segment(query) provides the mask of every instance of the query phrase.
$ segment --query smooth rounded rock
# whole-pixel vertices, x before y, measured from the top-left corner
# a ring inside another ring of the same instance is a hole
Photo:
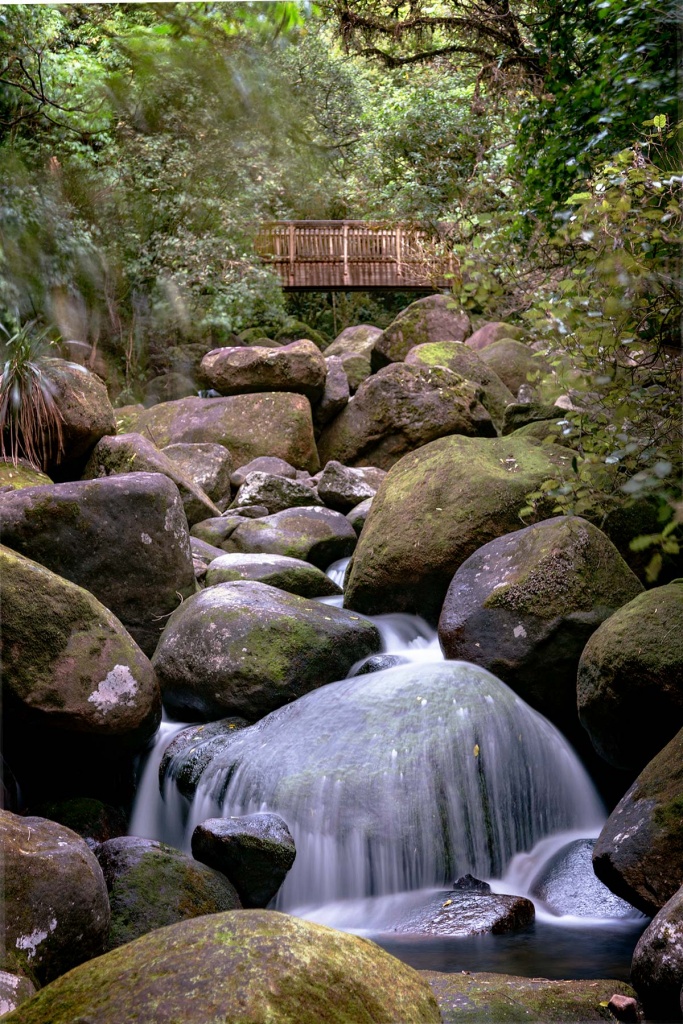
[[[317,430],[321,430],[329,422],[347,405],[350,398],[350,389],[348,380],[340,357],[333,356],[324,358],[327,368],[324,391],[314,410],[314,422]]]
[[[372,365],[374,371],[390,363],[404,360],[410,349],[419,344],[449,340],[462,342],[470,334],[471,326],[468,314],[458,309],[457,304],[450,296],[436,294],[427,296],[413,303],[403,310],[375,341],[372,354]]]
[[[53,482],[47,475],[34,467],[28,460],[18,458],[16,465],[10,458],[0,458],[0,492],[22,489],[23,488],[49,484]]]
[[[322,569],[326,569],[333,561],[349,556],[356,545],[357,537],[354,529],[345,517],[339,513],[326,508],[311,506],[291,508],[278,513],[239,524],[222,545],[225,550],[246,553],[266,553],[282,555],[305,560]]]
[[[303,394],[313,403],[323,395],[327,370],[325,361],[318,347],[311,340],[297,340],[277,348],[261,348],[257,346],[213,349],[201,360],[200,371],[208,386],[227,396],[265,392],[285,391]]]
[[[341,594],[342,590],[321,570],[305,561],[285,556],[254,554],[224,553],[209,564],[206,574],[206,585],[210,587],[217,584],[239,580],[254,580],[306,598],[313,598]]]
[[[552,373],[551,368],[545,359],[523,343],[509,338],[505,338],[488,345],[479,351],[479,356],[498,376],[513,395],[517,395],[520,387],[531,383],[532,388],[537,391],[541,382]]]
[[[648,1020],[677,1021],[681,1017],[680,994],[683,983],[683,887],[681,887],[655,916],[640,938],[634,951],[631,969],[632,981],[640,997]]]
[[[528,899],[518,896],[457,890],[445,890],[430,900],[428,904],[414,911],[398,922],[394,930],[401,933],[460,937],[485,933],[502,934],[523,929],[533,924],[535,917],[534,904]]]
[[[524,331],[520,327],[502,322],[487,322],[480,327],[466,339],[465,343],[471,348],[476,351],[487,347],[495,342],[507,338],[519,341],[523,341]]]
[[[346,515],[347,520],[349,521],[357,534],[360,535],[369,514],[374,498],[367,498],[349,511]]]
[[[234,470],[230,479],[233,487],[238,488],[245,482],[247,476],[252,472],[261,472],[282,477],[293,480],[297,478],[297,470],[285,460],[275,457],[263,456],[252,460],[248,463]]]
[[[53,398],[61,417],[61,431],[64,447],[60,456],[54,448],[45,468],[48,475],[55,480],[69,480],[78,478],[89,455],[102,436],[116,434],[115,415],[104,383],[93,373],[81,365],[58,359],[46,359],[43,364],[53,389]]]
[[[204,770],[210,762],[214,753],[224,747],[227,740],[239,730],[248,726],[247,720],[238,716],[229,716],[219,720],[190,726],[179,731],[165,749],[159,767],[159,785],[163,794],[165,782],[172,779],[179,792],[191,802],[198,783]]]
[[[326,357],[337,357],[341,360],[351,393],[355,393],[359,386],[372,373],[371,359],[374,343],[382,333],[382,329],[369,325],[358,325],[346,328],[342,331],[326,350]]]
[[[32,997],[36,992],[36,986],[26,977],[4,970],[0,970],[0,1017],[10,1012],[23,1002]]]
[[[545,865],[532,881],[529,891],[532,896],[540,900],[555,914],[594,918],[621,918],[634,916],[634,909],[629,903],[616,897],[595,875],[592,864],[592,857],[595,839],[577,839],[561,848]]]

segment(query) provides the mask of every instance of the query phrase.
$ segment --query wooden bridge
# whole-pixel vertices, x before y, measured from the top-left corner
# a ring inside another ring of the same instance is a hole
[[[278,273],[284,289],[290,291],[415,290],[431,292],[448,287],[448,274],[452,267],[452,257],[438,254],[444,248],[443,241],[423,229],[402,225],[343,220],[339,221],[281,221],[263,225],[256,239],[256,249],[260,257]]]

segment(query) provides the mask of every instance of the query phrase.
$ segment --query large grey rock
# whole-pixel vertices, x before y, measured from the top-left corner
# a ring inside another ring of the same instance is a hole
[[[346,375],[351,393],[355,393],[359,386],[372,373],[371,356],[375,341],[382,333],[381,329],[368,325],[358,325],[344,329],[326,350],[326,357],[340,357]]]
[[[404,360],[407,354],[415,345],[450,340],[461,342],[467,337],[471,329],[469,317],[464,311],[458,309],[454,300],[449,296],[437,294],[427,296],[413,303],[403,310],[375,341],[372,354],[372,365],[374,371],[390,363]]]
[[[26,977],[4,970],[0,970],[0,1016],[7,1014],[36,993],[36,986]]]
[[[295,845],[286,823],[279,815],[271,813],[257,813],[238,817],[207,819],[195,828],[191,840],[193,857],[225,874],[234,885],[245,907],[266,907],[276,894],[295,860]]]
[[[682,1018],[680,993],[683,985],[683,887],[681,887],[655,916],[638,941],[633,956],[631,971],[632,981],[641,999],[648,1020],[678,1021]]]
[[[205,381],[222,395],[234,395],[282,391],[303,394],[313,403],[323,395],[327,370],[325,360],[317,346],[311,340],[298,340],[276,348],[261,348],[257,346],[213,349],[202,359],[200,371]]]
[[[534,904],[527,898],[510,895],[452,890],[444,890],[430,900],[427,904],[408,914],[396,924],[394,931],[402,933],[459,937],[483,933],[502,934],[528,927],[535,919]]]
[[[221,550],[223,544],[244,521],[244,517],[236,513],[226,513],[220,516],[207,519],[195,524],[192,528],[191,540],[200,540],[211,547]]]
[[[346,513],[367,499],[372,499],[386,475],[386,471],[373,467],[361,467],[357,468],[347,467],[332,459],[326,465],[318,478],[317,489],[318,494],[327,507]]]
[[[233,487],[238,488],[245,482],[247,476],[252,472],[263,472],[272,475],[284,477],[292,480],[297,478],[297,470],[284,460],[276,457],[261,456],[234,470],[230,479]]]
[[[479,351],[479,356],[498,376],[515,396],[521,386],[530,383],[535,392],[538,388],[539,383],[551,374],[551,367],[543,357],[521,342],[508,337],[488,345]]]
[[[507,338],[519,341],[523,341],[524,331],[519,327],[502,322],[488,322],[484,324],[466,339],[466,344],[474,350],[480,350],[500,340]]]
[[[40,817],[21,817],[0,809],[0,841],[2,846],[4,919],[3,943],[0,955],[4,967],[12,971],[20,970],[39,983],[45,984],[83,962],[104,952],[110,915],[105,882],[97,861],[83,839],[64,826]]]
[[[230,451],[223,445],[211,443],[178,443],[165,446],[162,451],[185,476],[191,478],[208,496],[211,500],[217,502],[226,496],[230,491],[230,477],[233,465]]]
[[[640,594],[613,614],[589,640],[579,662],[577,684],[579,717],[598,753],[616,767],[640,770],[672,737],[683,725],[683,579]]]
[[[317,430],[321,429],[337,415],[348,403],[350,396],[349,382],[345,372],[341,358],[333,356],[325,358],[327,372],[324,391],[314,411],[314,420]]]
[[[349,556],[355,547],[357,538],[354,529],[343,515],[330,509],[313,506],[297,508],[290,508],[276,514],[242,522],[222,544],[226,551],[280,554],[305,560],[324,570],[334,561]]]
[[[3,543],[89,591],[119,618],[145,653],[152,654],[165,619],[181,600],[196,591],[187,520],[176,484],[162,474],[132,473],[106,478],[30,488],[0,496],[1,535]]]
[[[44,365],[52,391],[52,397],[61,417],[61,431],[64,449],[60,456],[54,446],[45,468],[48,475],[54,480],[66,480],[78,478],[90,453],[101,437],[116,434],[115,416],[105,385],[98,377],[83,366],[59,359],[48,359]]]
[[[576,670],[586,641],[606,618],[641,592],[642,586],[609,540],[598,528],[578,517],[555,517],[499,538],[482,546],[459,567],[448,589],[439,621],[439,640],[447,657],[476,662],[503,679],[511,688],[566,733],[576,732]]]
[[[182,720],[211,719],[235,713],[253,721],[314,688],[344,676],[355,660],[380,649],[380,636],[375,626],[353,614],[290,594],[258,582],[240,581],[215,585],[188,600],[171,616],[153,659],[168,711]]]
[[[354,507],[347,513],[346,517],[353,527],[356,533],[360,535],[373,503],[374,498],[367,498]]]
[[[269,514],[274,514],[288,508],[305,506],[322,505],[322,501],[311,487],[304,482],[265,472],[254,471],[248,474],[239,489],[231,505],[231,509],[259,505],[267,509]]]
[[[593,918],[621,918],[634,916],[634,909],[630,904],[616,896],[596,877],[591,863],[595,839],[577,839],[563,846],[545,865],[532,881],[529,891],[532,896],[542,901],[554,914]]]
[[[362,384],[353,398],[338,417],[323,431],[318,444],[321,463],[336,460],[349,465],[368,465],[388,469],[405,454],[439,437],[455,434],[492,437],[496,433],[491,418],[479,401],[480,393],[478,387],[448,370],[437,367],[416,367],[397,362],[382,369]]]
[[[224,553],[211,562],[206,571],[206,586],[212,586],[220,583],[241,580],[258,581],[299,596],[309,598],[337,595],[343,592],[322,570],[303,560],[280,555],[256,554]]]

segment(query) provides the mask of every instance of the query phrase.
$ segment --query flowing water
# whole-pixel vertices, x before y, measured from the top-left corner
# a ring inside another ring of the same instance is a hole
[[[372,936],[391,952],[415,966],[439,970],[487,970],[553,977],[627,977],[631,951],[647,921],[636,912],[624,918],[557,916],[535,898],[536,924],[520,934],[450,939],[392,935],[396,922],[467,871],[490,882],[493,891],[528,896],[532,881],[557,851],[573,839],[597,836],[605,814],[590,779],[560,732],[482,668],[443,660],[435,631],[419,617],[398,613],[374,617],[386,653],[398,655],[407,664],[326,685],[231,737],[202,775],[192,806],[175,788],[172,763],[160,794],[158,772],[163,751],[184,724],[164,721],[142,778],[130,832],[189,849],[193,828],[208,817],[238,815],[267,809],[283,815],[296,842],[297,858],[277,898],[277,908],[331,926]],[[327,573],[342,585],[348,559],[331,566]],[[325,603],[341,604],[341,598],[324,598]]]

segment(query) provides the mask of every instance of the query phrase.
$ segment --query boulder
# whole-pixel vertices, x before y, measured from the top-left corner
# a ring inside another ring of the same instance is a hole
[[[323,1021],[363,1024],[440,1024],[441,1016],[428,984],[413,970],[368,940],[272,911],[254,910],[216,914],[186,921],[152,932],[55,982],[20,1007],[7,1020],[13,1024],[75,1024],[75,1020],[112,1024],[136,1020],[165,1024],[207,1024],[210,1020],[262,1024],[319,1024]]]
[[[99,864],[82,838],[64,826],[40,817],[21,817],[0,809],[0,835],[3,869],[4,930],[1,956],[5,969],[24,973],[40,984],[46,984],[81,963],[104,952],[110,916],[106,887]]]
[[[470,319],[466,312],[459,310],[451,296],[436,294],[427,296],[413,303],[403,310],[375,341],[372,352],[372,369],[376,370],[390,363],[404,360],[411,348],[420,344],[450,340],[461,342],[467,337],[471,329]]]
[[[211,443],[179,443],[166,446],[162,451],[185,477],[189,477],[213,501],[219,501],[230,493],[230,476],[232,472],[232,458],[228,449],[222,445]]]
[[[493,539],[522,528],[519,512],[526,504],[526,495],[557,474],[559,467],[570,464],[571,452],[555,446],[543,446],[517,438],[476,439],[454,436],[438,440],[405,457],[389,472],[375,499],[357,546],[349,576],[344,604],[370,614],[394,611],[411,611],[436,623],[448,588],[456,570],[478,548]]]
[[[0,969],[0,1017],[9,1013],[36,993],[36,986],[26,977],[6,971]]]
[[[89,591],[119,618],[145,653],[152,654],[165,619],[181,600],[196,591],[187,521],[177,485],[160,473],[131,473],[126,475],[23,489],[0,496],[1,535],[3,543]]]
[[[683,754],[683,731],[682,729],[644,769],[613,811],[604,826],[594,848],[593,863],[595,874],[613,892],[649,916],[654,916],[677,891],[683,877]]]
[[[214,868],[229,877],[245,907],[266,907],[277,893],[296,857],[294,841],[285,822],[279,815],[271,813],[255,813],[238,817],[207,819],[193,830],[191,842],[193,855],[197,860]]]
[[[284,555],[305,560],[324,570],[334,561],[349,556],[355,547],[357,538],[354,529],[345,517],[339,513],[325,508],[310,506],[287,509],[281,512],[240,523],[222,545],[225,550],[244,553],[267,553]]]
[[[144,413],[146,408],[141,404],[129,404],[117,406],[115,412],[116,430],[120,433],[136,432],[139,419]]]
[[[212,544],[197,537],[191,536],[190,540],[194,573],[197,580],[202,581],[205,577],[208,566],[215,558],[220,557],[223,553],[222,549]]]
[[[530,424],[541,424],[546,433],[534,435],[543,438],[551,433],[552,427],[564,418],[561,410],[552,404],[532,401],[522,402],[515,399],[505,408],[502,430],[503,437]]]
[[[497,375],[514,395],[518,393],[520,386],[531,383],[536,391],[538,384],[552,372],[546,360],[522,342],[509,338],[505,338],[487,346],[479,351],[479,356]]]
[[[324,391],[314,411],[314,421],[316,428],[320,430],[337,415],[348,403],[350,396],[349,383],[341,359],[333,356],[325,358],[327,369]]]
[[[350,391],[353,395],[364,380],[372,373],[371,360],[374,343],[382,333],[382,329],[367,325],[359,325],[344,329],[326,350],[326,358],[336,357],[340,359],[347,378]]]
[[[683,579],[639,594],[613,614],[589,640],[581,656],[578,668],[577,687],[579,717],[599,755],[616,767],[640,770],[673,736],[683,725]]]
[[[530,895],[542,901],[551,912],[561,916],[566,915],[591,918],[616,918],[633,917],[635,912],[631,905],[613,894],[596,876],[593,870],[592,859],[595,839],[578,839],[570,842],[555,853],[534,878],[529,889]]]
[[[320,351],[325,351],[329,343],[329,339],[323,332],[318,331],[301,321],[294,320],[274,333],[274,340],[280,344],[291,343],[301,339],[306,339],[314,343]]]
[[[479,402],[479,388],[448,370],[437,367],[425,368],[396,363],[382,369],[361,385],[353,399],[336,419],[323,431],[318,444],[321,463],[336,460],[345,464],[375,466],[386,470],[407,453],[439,437],[455,434],[491,437],[496,433],[489,414]]]
[[[326,465],[319,476],[316,489],[319,496],[327,507],[346,513],[367,499],[372,499],[386,475],[384,470],[373,467],[350,468],[343,465],[339,461],[331,460]]]
[[[45,469],[50,478],[57,480],[77,479],[90,453],[102,436],[116,434],[115,416],[105,385],[98,377],[83,366],[58,359],[48,359],[44,361],[46,374],[53,386],[53,397],[62,419],[61,428],[64,449],[61,458],[54,449]]]
[[[374,625],[348,612],[312,601],[257,582],[240,581],[215,585],[184,602],[169,620],[153,659],[168,712],[181,720],[205,720],[235,713],[253,721],[312,689],[344,676],[355,660],[381,648],[379,633]]]
[[[506,407],[515,401],[515,397],[494,371],[465,343],[453,341],[441,341],[416,346],[410,350],[405,359],[406,365],[425,366],[441,366],[480,386],[481,392],[481,404],[487,409],[496,428],[500,432],[504,423]]]
[[[244,521],[244,517],[236,512],[232,514],[226,513],[218,517],[211,517],[193,525],[191,540],[200,540],[211,547],[222,552],[221,546]]]
[[[325,361],[318,347],[311,340],[298,340],[276,348],[261,348],[257,346],[213,349],[201,361],[200,372],[205,382],[221,394],[226,396],[248,394],[259,392],[291,392],[305,395],[312,403],[322,398],[327,370]]]
[[[257,581],[306,598],[314,598],[341,594],[342,590],[322,570],[303,560],[279,555],[257,554],[224,553],[211,562],[206,571],[206,586],[210,587],[220,583],[247,580]]]
[[[278,456],[296,467],[314,472],[320,467],[314,438],[310,402],[302,395],[278,391],[217,398],[187,398],[154,406],[140,414],[133,429],[149,436],[159,448],[175,443],[216,443],[228,448],[236,465],[241,466],[260,456]]]
[[[92,848],[103,842],[127,834],[127,817],[120,809],[106,804],[99,800],[88,797],[81,797],[44,803],[32,809],[38,816],[46,818],[65,826],[85,839],[88,845]]]
[[[683,887],[681,887],[655,916],[638,941],[633,956],[631,972],[632,981],[642,1002],[648,1020],[679,1021],[682,1017],[680,996],[683,983]]]
[[[275,457],[263,456],[255,459],[233,471],[230,478],[231,485],[237,489],[245,482],[247,476],[253,472],[261,472],[293,480],[297,478],[297,470],[285,460]]]
[[[524,337],[524,332],[522,328],[502,322],[486,322],[466,339],[467,346],[476,351],[485,348],[494,343],[504,339],[509,339],[516,340],[521,342]]]
[[[204,770],[210,762],[215,752],[223,748],[235,732],[248,726],[247,720],[239,716],[229,716],[219,720],[190,726],[179,731],[164,750],[159,768],[159,785],[163,793],[166,782],[172,781],[180,793],[191,802],[198,783]]]
[[[239,489],[230,507],[232,509],[260,505],[267,509],[269,515],[294,507],[322,505],[322,501],[311,487],[304,482],[259,471],[255,471],[248,474]]]
[[[583,648],[600,623],[642,591],[642,586],[609,540],[597,527],[576,516],[562,516],[549,519],[486,543],[459,566],[448,589],[439,621],[439,639],[446,657],[471,661],[484,667],[502,679],[528,703],[555,723],[567,736],[577,732],[576,697],[576,673]]]
[[[358,535],[360,535],[373,503],[373,498],[367,498],[354,507],[347,513],[346,517]]]
[[[364,675],[401,665],[410,664],[410,659],[396,654],[387,654],[382,654],[372,655],[362,660],[360,664],[348,673],[349,677]]]
[[[453,937],[461,937],[484,933],[501,934],[526,928],[533,924],[535,917],[534,904],[528,899],[518,896],[458,890],[445,890],[431,898],[427,904],[409,913],[395,925],[394,932]]]
[[[34,467],[28,460],[18,459],[16,465],[10,458],[0,458],[0,492],[3,492],[52,483],[53,481],[44,473]]]
[[[155,377],[145,385],[143,404],[146,409],[160,403],[197,395],[198,385],[195,379],[179,372],[168,372]]]
[[[134,836],[122,836],[102,843],[95,852],[105,879],[111,911],[107,948],[113,949],[156,929],[187,919],[242,908],[235,888],[225,876],[167,844]]]
[[[171,460],[140,434],[132,433],[102,438],[95,447],[84,469],[83,479],[98,479],[114,475],[128,474],[132,472],[161,473],[173,481],[179,490],[189,525],[220,512],[204,491]]]

